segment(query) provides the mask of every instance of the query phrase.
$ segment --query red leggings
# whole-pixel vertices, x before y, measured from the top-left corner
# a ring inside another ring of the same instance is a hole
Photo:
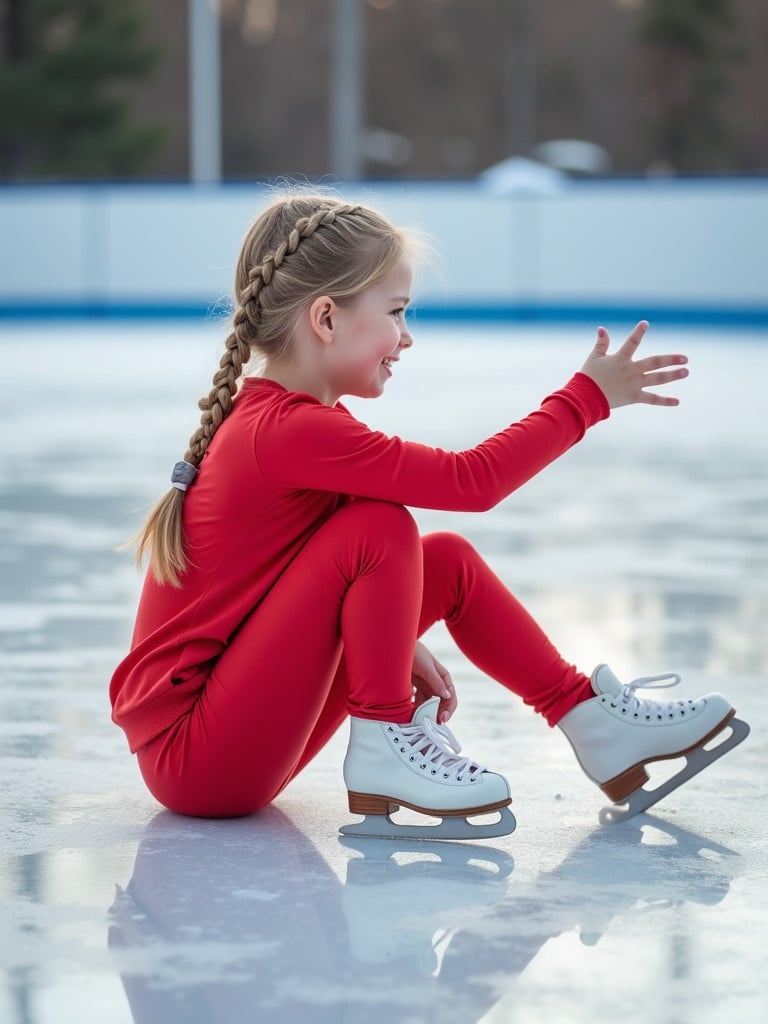
[[[315,532],[262,601],[243,622],[217,662],[196,705],[171,728],[138,752],[139,767],[151,793],[165,806],[179,813],[212,818],[249,814],[270,803],[325,745],[348,715],[388,721],[409,722],[413,711],[411,670],[415,640],[438,620],[444,620],[459,649],[481,670],[515,693],[553,724],[591,692],[589,679],[563,660],[543,632],[465,539],[447,532],[420,537],[413,518],[401,505],[358,499],[340,509]]]

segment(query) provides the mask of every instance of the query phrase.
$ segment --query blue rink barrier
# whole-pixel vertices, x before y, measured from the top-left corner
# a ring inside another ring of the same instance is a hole
[[[710,308],[635,302],[619,305],[611,302],[580,305],[571,303],[536,303],[435,304],[415,305],[410,315],[415,323],[530,324],[598,324],[604,322],[630,323],[645,318],[654,324],[667,326],[756,329],[768,327],[768,306],[740,307],[716,306]],[[220,302],[170,299],[149,301],[117,302],[72,300],[0,301],[0,321],[68,321],[93,320],[118,321],[199,321],[227,319],[231,311]]]
[[[476,182],[362,182],[341,186],[345,197],[378,205],[391,220],[427,236],[431,256],[418,265],[414,296],[420,321],[559,324],[648,319],[659,324],[763,329],[768,323],[768,285],[764,256],[768,225],[768,177],[727,179],[567,182],[552,195],[493,194]],[[255,213],[269,201],[272,192],[262,183],[200,187],[180,185],[0,186],[0,320],[205,320],[227,314],[237,253]]]

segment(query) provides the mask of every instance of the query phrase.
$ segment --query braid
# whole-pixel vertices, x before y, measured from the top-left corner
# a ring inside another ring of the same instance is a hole
[[[227,338],[225,344],[225,351],[221,358],[218,369],[214,375],[209,393],[199,400],[198,405],[202,412],[200,425],[189,440],[189,447],[183,459],[198,467],[217,429],[232,410],[232,400],[237,391],[237,383],[251,354],[247,315],[235,316],[234,328]],[[240,307],[237,314],[243,314],[244,307]]]
[[[226,341],[226,349],[212,382],[212,389],[198,403],[202,413],[200,425],[191,438],[183,460],[199,466],[216,430],[232,410],[232,400],[237,391],[237,382],[242,374],[243,365],[250,359],[252,345],[255,341],[261,316],[259,298],[287,257],[295,253],[302,241],[312,236],[320,228],[333,224],[337,217],[354,211],[358,208],[350,204],[340,204],[334,209],[319,209],[310,216],[299,218],[285,240],[279,244],[275,251],[265,256],[260,263],[248,272],[248,283],[239,296],[240,304],[233,317],[234,328]]]
[[[367,208],[321,197],[302,197],[279,202],[265,211],[248,232],[240,255],[236,277],[237,308],[233,316],[232,327],[209,392],[197,403],[201,411],[200,424],[190,438],[184,461],[198,468],[216,432],[232,410],[242,372],[256,350],[279,358],[290,340],[296,315],[307,298],[328,288],[345,297],[359,293],[402,249],[402,238],[382,217]],[[189,564],[182,527],[184,491],[173,486],[155,506],[137,537],[137,562],[149,551],[156,581],[178,587]],[[277,272],[299,249],[303,242],[325,228],[333,226],[341,218],[346,220],[281,275]],[[363,249],[361,243],[374,238],[374,244]],[[263,302],[265,289],[270,293],[268,303]]]

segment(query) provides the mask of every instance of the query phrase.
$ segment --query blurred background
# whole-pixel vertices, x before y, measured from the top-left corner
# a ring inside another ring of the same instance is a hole
[[[2,0],[0,92],[0,176],[3,181],[122,180],[185,180],[194,174],[190,148],[191,42],[196,7],[211,11],[204,33],[216,34],[220,76],[220,175],[225,180],[249,180],[280,175],[363,177],[470,178],[510,156],[534,157],[579,172],[627,174],[759,173],[767,170],[768,8],[762,0],[528,0],[199,0]],[[338,136],[340,114],[355,132],[354,146]],[[543,146],[559,139],[591,144],[571,151]],[[353,110],[342,111],[344,86],[355,91]]]
[[[671,323],[765,326],[768,304],[762,253],[768,217],[768,6],[758,0],[349,0],[0,0],[0,317],[198,317],[229,303],[233,263],[244,232],[275,186],[286,179],[337,187],[352,198],[372,201],[395,219],[430,234],[440,258],[419,281],[418,306],[424,317],[575,322],[644,316]]]

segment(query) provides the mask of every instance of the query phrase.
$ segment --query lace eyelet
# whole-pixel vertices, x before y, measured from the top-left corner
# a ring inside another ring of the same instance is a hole
[[[421,764],[419,768],[423,770],[427,768],[426,764]]]
[[[415,761],[415,758],[412,754],[409,758],[410,763]]]
[[[443,778],[448,779],[449,777],[449,773],[443,773]]]

